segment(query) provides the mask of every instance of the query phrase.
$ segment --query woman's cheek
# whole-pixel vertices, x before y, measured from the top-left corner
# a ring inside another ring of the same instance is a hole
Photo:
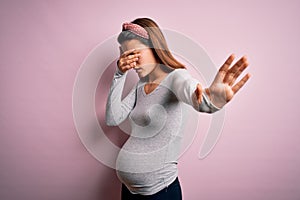
[[[137,64],[140,65],[143,63],[143,58],[140,56],[138,59]]]

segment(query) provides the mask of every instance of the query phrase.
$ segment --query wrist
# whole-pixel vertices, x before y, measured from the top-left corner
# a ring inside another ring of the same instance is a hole
[[[117,61],[117,72],[120,74],[125,74],[125,72],[121,70],[121,68],[119,66],[119,58]]]
[[[209,98],[211,101],[211,98],[209,88],[205,88],[205,90],[204,90],[206,94]]]
[[[222,100],[222,103],[221,101],[214,98],[213,97],[215,96],[210,93],[210,89],[209,88],[205,88],[205,89],[204,91],[210,102],[212,106],[216,109],[220,109],[225,105]]]

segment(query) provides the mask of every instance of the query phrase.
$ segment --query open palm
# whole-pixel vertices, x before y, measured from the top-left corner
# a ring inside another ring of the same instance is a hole
[[[225,62],[220,68],[214,80],[210,86],[210,87],[205,89],[205,91],[208,95],[213,104],[218,107],[221,108],[231,100],[234,96],[244,85],[248,80],[250,78],[250,74],[248,73],[238,82],[235,85],[235,81],[246,68],[248,64],[246,57],[244,56],[240,59],[231,67],[230,67],[235,57],[232,53]],[[203,92],[201,91],[196,91],[201,89],[201,87],[197,87],[195,93],[199,95]],[[199,101],[200,100],[201,96],[198,96]]]

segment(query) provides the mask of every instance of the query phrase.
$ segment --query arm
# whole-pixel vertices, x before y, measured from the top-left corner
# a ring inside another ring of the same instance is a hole
[[[106,105],[106,124],[109,126],[116,126],[123,122],[126,119],[133,108],[135,104],[136,98],[136,87],[134,87],[126,97],[122,100],[121,99],[127,73],[122,73],[118,68],[114,75],[112,83],[110,87],[110,88]]]
[[[221,109],[217,107],[210,101],[205,91],[198,94],[195,92],[198,87],[201,87],[198,80],[197,80],[192,77],[191,76],[187,70],[183,69],[177,69],[174,73],[174,75],[172,81],[172,90],[175,94],[179,100],[190,105],[196,110],[200,112],[212,113],[217,111]],[[198,98],[200,95],[201,99],[199,101]],[[198,91],[202,91],[202,88],[201,90]]]
[[[140,54],[138,50],[134,49],[129,50],[124,52],[122,50],[119,46],[120,52],[120,57],[117,63],[117,71],[115,72],[108,96],[106,107],[106,124],[109,126],[116,126],[123,122],[128,116],[131,111],[135,105],[136,97],[136,90],[137,86],[133,88],[127,96],[122,100],[122,94],[126,78],[127,71],[136,66],[136,62]]]

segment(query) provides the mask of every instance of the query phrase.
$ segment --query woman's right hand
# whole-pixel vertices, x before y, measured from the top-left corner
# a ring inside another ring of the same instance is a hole
[[[141,55],[138,50],[134,49],[128,50],[123,53],[120,47],[120,57],[117,63],[117,65],[119,69],[122,73],[124,73],[128,70],[135,67],[140,55]]]

